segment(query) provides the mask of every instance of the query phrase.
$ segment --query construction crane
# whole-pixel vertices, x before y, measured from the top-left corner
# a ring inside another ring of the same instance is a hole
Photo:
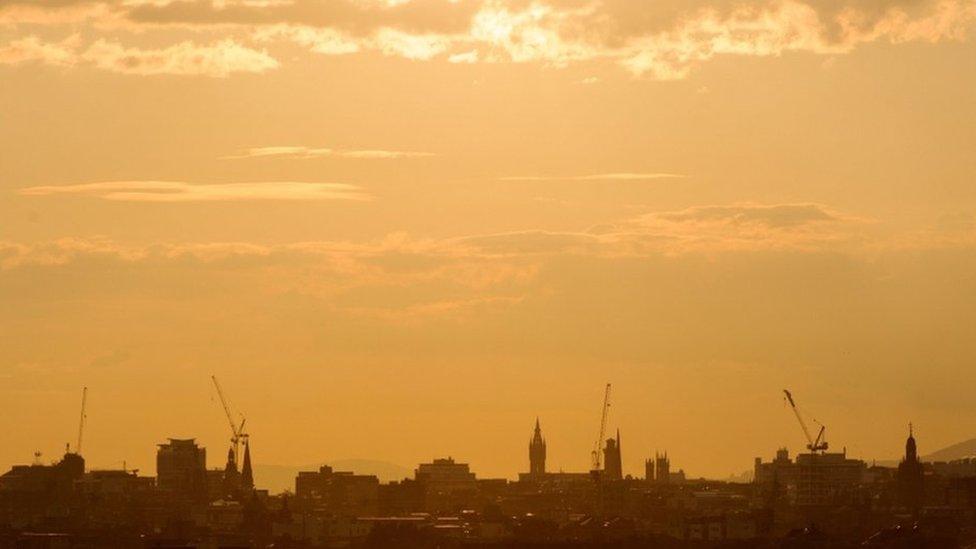
[[[75,450],[75,454],[81,455],[82,447],[83,435],[86,418],[87,392],[88,387],[83,387],[79,425],[77,443]]]
[[[790,391],[785,389],[783,391],[787,400],[793,411],[808,442],[807,447],[811,452],[819,452],[824,453],[828,448],[828,444],[825,439],[825,426],[820,423],[820,429],[815,440],[812,436],[796,404]]]
[[[593,471],[599,471],[602,467],[602,460],[603,448],[610,405],[611,383],[606,383],[605,392],[602,410],[602,414],[600,426],[599,435],[592,452],[592,459]]]
[[[234,416],[221,387],[215,375],[211,375],[211,379],[215,387],[230,426],[232,434],[230,441],[232,445],[234,454],[235,461],[239,458],[240,444],[247,439],[249,435],[245,433],[244,428],[247,419],[242,416],[240,424],[235,424]]]

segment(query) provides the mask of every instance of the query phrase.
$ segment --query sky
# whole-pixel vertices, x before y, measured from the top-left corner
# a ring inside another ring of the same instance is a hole
[[[154,445],[172,437],[194,437],[209,450],[209,466],[221,468],[230,433],[209,377],[217,375],[235,410],[245,415],[258,464],[304,465],[339,459],[377,459],[408,467],[445,455],[469,463],[480,477],[513,477],[528,467],[527,445],[537,416],[548,441],[550,470],[586,471],[598,432],[604,384],[613,383],[609,428],[621,432],[625,473],[642,476],[644,459],[664,449],[690,476],[722,477],[751,469],[753,458],[806,443],[781,394],[788,387],[809,418],[825,423],[830,445],[866,460],[898,458],[912,421],[922,454],[976,436],[973,395],[976,315],[976,2],[968,0],[16,0],[0,1],[0,435],[0,467],[56,458],[77,439],[81,387],[90,387],[82,452],[90,467],[154,469]]]

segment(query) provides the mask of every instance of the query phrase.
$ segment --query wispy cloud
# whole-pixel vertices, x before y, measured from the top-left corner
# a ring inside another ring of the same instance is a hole
[[[33,35],[12,41],[4,46],[0,46],[0,64],[17,64],[27,62],[39,62],[52,65],[65,66],[74,64],[76,60],[75,50],[79,41],[79,37],[76,33],[60,42],[45,42]]]
[[[434,153],[424,152],[369,149],[344,149],[320,148],[301,146],[271,146],[246,149],[238,154],[221,157],[221,159],[275,158],[304,159],[327,158],[372,159],[397,159],[431,157]]]
[[[507,176],[499,179],[503,181],[617,181],[640,181],[658,179],[683,178],[688,177],[682,174],[666,173],[646,173],[616,172],[614,173],[591,174],[585,175],[570,175],[566,176],[552,175],[550,176],[540,175]]]
[[[278,68],[279,63],[265,51],[249,48],[231,39],[225,39],[206,45],[185,41],[161,49],[145,49],[125,46],[114,40],[99,39],[83,49],[79,34],[73,34],[59,42],[46,42],[34,35],[23,37],[0,46],[0,64],[38,63],[57,66],[80,66],[87,65],[111,72],[148,76],[157,75],[190,75],[216,77],[226,77],[234,73],[261,73]]]
[[[229,39],[222,40],[209,45],[198,45],[191,42],[183,42],[161,49],[142,49],[125,47],[119,43],[100,39],[90,46],[82,56],[83,59],[92,63],[100,69],[127,74],[148,75],[170,74],[175,75],[199,75],[217,77],[226,77],[233,73],[261,73],[278,68],[279,62],[264,51],[249,48]]]
[[[38,186],[21,189],[20,194],[27,196],[73,195],[91,196],[108,200],[138,202],[198,202],[276,200],[370,200],[370,196],[358,186],[336,183],[284,182],[259,182],[216,184],[199,184],[169,181],[114,181],[56,186]]]

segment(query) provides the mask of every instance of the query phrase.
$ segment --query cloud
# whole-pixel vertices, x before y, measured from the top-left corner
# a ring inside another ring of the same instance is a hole
[[[815,223],[836,222],[841,219],[840,214],[832,212],[822,205],[810,203],[778,204],[773,205],[749,204],[698,206],[679,211],[650,214],[643,219],[650,220],[660,220],[678,223],[719,223],[736,225],[755,224],[773,228],[796,227]]]
[[[107,41],[96,49],[109,59],[103,66],[136,74],[155,73],[161,65],[178,74],[225,75],[234,71],[263,72],[277,67],[277,62],[266,53],[240,45],[241,40],[255,40],[269,44],[294,43],[314,53],[333,55],[375,53],[420,61],[438,60],[451,63],[539,63],[555,67],[594,61],[614,64],[639,77],[663,80],[683,79],[702,64],[720,56],[776,57],[792,51],[826,56],[846,54],[867,43],[940,42],[966,40],[976,22],[976,3],[972,0],[873,0],[869,2],[818,0],[690,0],[652,3],[623,0],[420,0],[398,1],[372,0],[145,0],[60,0],[53,2],[10,0],[0,10],[0,24],[15,24],[20,18],[46,25],[68,25],[90,20],[96,27],[137,31],[176,27],[211,33],[232,42],[206,46],[175,45],[161,50],[132,51]]]
[[[470,236],[451,240],[441,245],[458,253],[491,257],[540,256],[559,254],[586,255],[602,257],[642,257],[696,253],[777,250],[803,251],[857,249],[862,246],[862,229],[868,221],[860,218],[839,213],[822,205],[810,203],[782,204],[744,204],[696,206],[682,210],[655,212],[591,227],[584,231],[559,232],[532,230]]]
[[[270,146],[266,147],[249,148],[236,155],[225,156],[221,159],[270,158],[304,159],[325,158],[373,159],[397,159],[431,157],[434,153],[422,152],[367,149],[356,149],[350,150],[326,148],[318,148],[302,146]]]
[[[144,49],[124,47],[117,42],[100,39],[89,47],[81,57],[101,69],[125,74],[148,75],[170,74],[175,75],[200,75],[216,77],[226,77],[233,73],[261,73],[278,68],[279,63],[265,51],[248,48],[230,39],[225,39],[212,44],[203,46],[188,42],[183,42],[160,49]]]
[[[600,243],[599,236],[582,233],[529,230],[503,233],[470,236],[450,240],[447,244],[448,247],[473,253],[497,256],[533,255],[540,254],[577,253],[596,251]]]
[[[589,232],[622,243],[638,244],[676,253],[692,251],[718,251],[780,249],[808,250],[817,249],[839,249],[848,244],[854,245],[859,237],[859,230],[868,220],[839,213],[823,205],[812,203],[765,204],[739,203],[741,204],[696,206],[681,210],[648,213],[619,223],[590,228]]]
[[[653,212],[578,231],[551,231],[536,229],[422,240],[399,232],[373,242],[311,241],[272,245],[235,242],[195,243],[159,246],[128,246],[102,239],[63,239],[46,245],[0,242],[0,257],[18,264],[60,264],[78,255],[113,255],[127,261],[158,259],[191,258],[202,261],[221,261],[246,257],[331,258],[344,272],[362,275],[376,270],[411,277],[422,273],[458,267],[459,262],[476,261],[476,268],[462,271],[464,280],[483,278],[486,266],[495,265],[499,256],[531,258],[546,255],[642,256],[709,251],[734,251],[762,249],[834,249],[843,235],[852,236],[865,226],[865,220],[813,203],[761,204],[746,203],[726,205],[705,205],[670,211]],[[355,186],[305,183],[271,183],[204,185],[162,182],[114,182],[52,187],[34,187],[20,191],[26,195],[80,194],[118,200],[168,200],[177,195],[189,195],[174,200],[331,199],[335,191],[361,197]],[[503,278],[526,276],[524,271],[507,271]]]
[[[115,181],[56,186],[38,186],[21,189],[20,194],[28,196],[75,195],[93,196],[107,200],[137,202],[203,202],[226,201],[280,200],[369,200],[370,196],[356,186],[335,183],[281,182],[230,183],[224,184],[197,184],[182,182],[156,181]]]
[[[75,51],[79,41],[79,36],[74,34],[59,42],[45,42],[33,35],[12,41],[5,46],[0,47],[0,64],[17,64],[27,62],[38,62],[51,65],[64,66],[73,65],[77,59]]]
[[[503,181],[557,181],[561,180],[566,181],[641,181],[659,179],[684,178],[684,175],[671,173],[638,173],[619,172],[615,173],[592,174],[584,175],[558,176],[507,176],[499,179]]]
[[[471,51],[462,52],[453,54],[448,57],[448,61],[451,63],[477,63],[479,54],[477,50],[469,50]]]
[[[159,49],[144,49],[124,46],[116,41],[98,39],[82,51],[79,34],[73,34],[59,42],[45,42],[33,35],[14,40],[0,48],[0,64],[15,64],[34,62],[58,66],[75,66],[81,64],[89,64],[99,69],[125,74],[146,75],[198,75],[214,77],[226,77],[233,73],[261,73],[278,68],[278,62],[265,51],[249,48],[227,38],[208,45],[200,45],[187,41]]]
[[[208,0],[184,0],[165,2],[141,2],[126,10],[127,18],[136,23],[155,25],[188,25],[202,27],[221,25],[261,26],[287,24],[336,29],[353,36],[369,36],[382,27],[416,35],[434,34],[443,35],[465,32],[473,16],[483,2],[468,0],[413,0],[401,2],[390,2],[379,0],[299,0],[261,5],[231,0],[216,2]]]

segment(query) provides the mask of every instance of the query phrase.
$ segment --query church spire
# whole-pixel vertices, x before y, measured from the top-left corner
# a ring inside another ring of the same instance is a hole
[[[533,436],[530,442],[529,447],[530,474],[536,477],[540,477],[545,474],[546,448],[546,443],[541,430],[541,424],[537,416]]]
[[[254,481],[249,446],[249,442],[246,438],[244,446],[244,453],[241,477],[241,485],[244,490],[254,490]]]

